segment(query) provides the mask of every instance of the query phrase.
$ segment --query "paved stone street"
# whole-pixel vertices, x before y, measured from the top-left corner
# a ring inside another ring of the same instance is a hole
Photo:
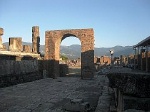
[[[95,107],[97,112],[99,112],[104,109],[104,104],[107,103],[107,105],[105,105],[105,109],[106,107],[108,111],[109,109],[109,100],[105,101],[104,100],[103,107],[101,107],[103,102],[98,100],[102,99],[103,101],[105,98],[108,99],[108,95],[106,95],[108,92],[107,86],[108,84],[108,80],[104,75],[98,76],[96,75],[93,80],[81,80],[80,77],[60,77],[56,79],[47,78],[45,79],[35,81],[22,84],[15,85],[10,87],[2,88],[0,90],[0,112],[63,112],[63,106],[72,99],[82,99],[86,102],[89,102],[91,108],[91,112],[95,110]],[[97,106],[98,103],[98,108]]]

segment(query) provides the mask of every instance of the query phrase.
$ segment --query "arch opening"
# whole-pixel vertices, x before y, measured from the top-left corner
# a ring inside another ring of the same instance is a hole
[[[67,76],[72,77],[80,77],[81,75],[81,40],[80,42],[79,38],[72,34],[65,34],[62,38],[60,45],[60,57],[59,64],[66,64],[68,67],[68,72]]]
[[[68,30],[58,30],[46,31],[45,36],[45,55],[44,59],[46,60],[46,64],[45,64],[48,77],[56,78],[60,76],[61,76],[60,73],[63,69],[63,67],[60,67],[59,61],[60,59],[60,45],[62,41],[63,40],[68,37],[72,36],[77,38],[80,40],[81,46],[80,53],[82,61],[81,62],[81,79],[92,79],[94,76],[94,41],[94,33],[93,29],[72,29]],[[71,43],[70,41],[69,43]]]

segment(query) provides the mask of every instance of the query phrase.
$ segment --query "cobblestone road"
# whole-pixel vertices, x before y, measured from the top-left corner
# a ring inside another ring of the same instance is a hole
[[[96,77],[92,80],[81,80],[80,77],[60,77],[56,79],[54,79],[48,78],[22,84],[15,85],[10,87],[2,88],[0,88],[0,112],[63,112],[62,107],[71,99],[76,99],[78,98],[90,103],[90,106],[98,112],[99,112],[103,109],[100,106],[102,105],[100,99],[106,99],[104,98],[105,95],[108,100],[108,98],[106,94],[107,89],[108,81],[105,76],[99,76],[94,76]],[[97,104],[97,102],[99,107],[96,108]],[[104,108],[108,108],[109,111],[109,106],[108,106]],[[103,97],[99,97],[103,95],[104,95]],[[109,104],[107,101],[107,105]],[[106,93],[101,93],[104,92]]]

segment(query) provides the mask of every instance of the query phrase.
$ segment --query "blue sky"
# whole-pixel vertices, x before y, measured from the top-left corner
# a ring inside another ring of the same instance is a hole
[[[4,28],[3,42],[9,41],[9,37],[22,37],[23,41],[30,42],[32,41],[32,26],[39,26],[40,30],[41,44],[45,44],[45,31],[50,30],[72,29],[89,28],[94,28],[95,43],[95,47],[111,47],[117,45],[127,46],[129,45],[131,46],[136,44],[143,39],[150,36],[150,0],[0,0],[0,27]],[[78,39],[70,39],[68,36],[62,43],[63,45],[78,44],[80,43]]]

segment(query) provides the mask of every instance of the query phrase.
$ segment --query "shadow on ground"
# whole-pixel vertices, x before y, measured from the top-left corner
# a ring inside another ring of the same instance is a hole
[[[68,77],[81,77],[81,67],[69,67],[69,74],[65,75]]]

